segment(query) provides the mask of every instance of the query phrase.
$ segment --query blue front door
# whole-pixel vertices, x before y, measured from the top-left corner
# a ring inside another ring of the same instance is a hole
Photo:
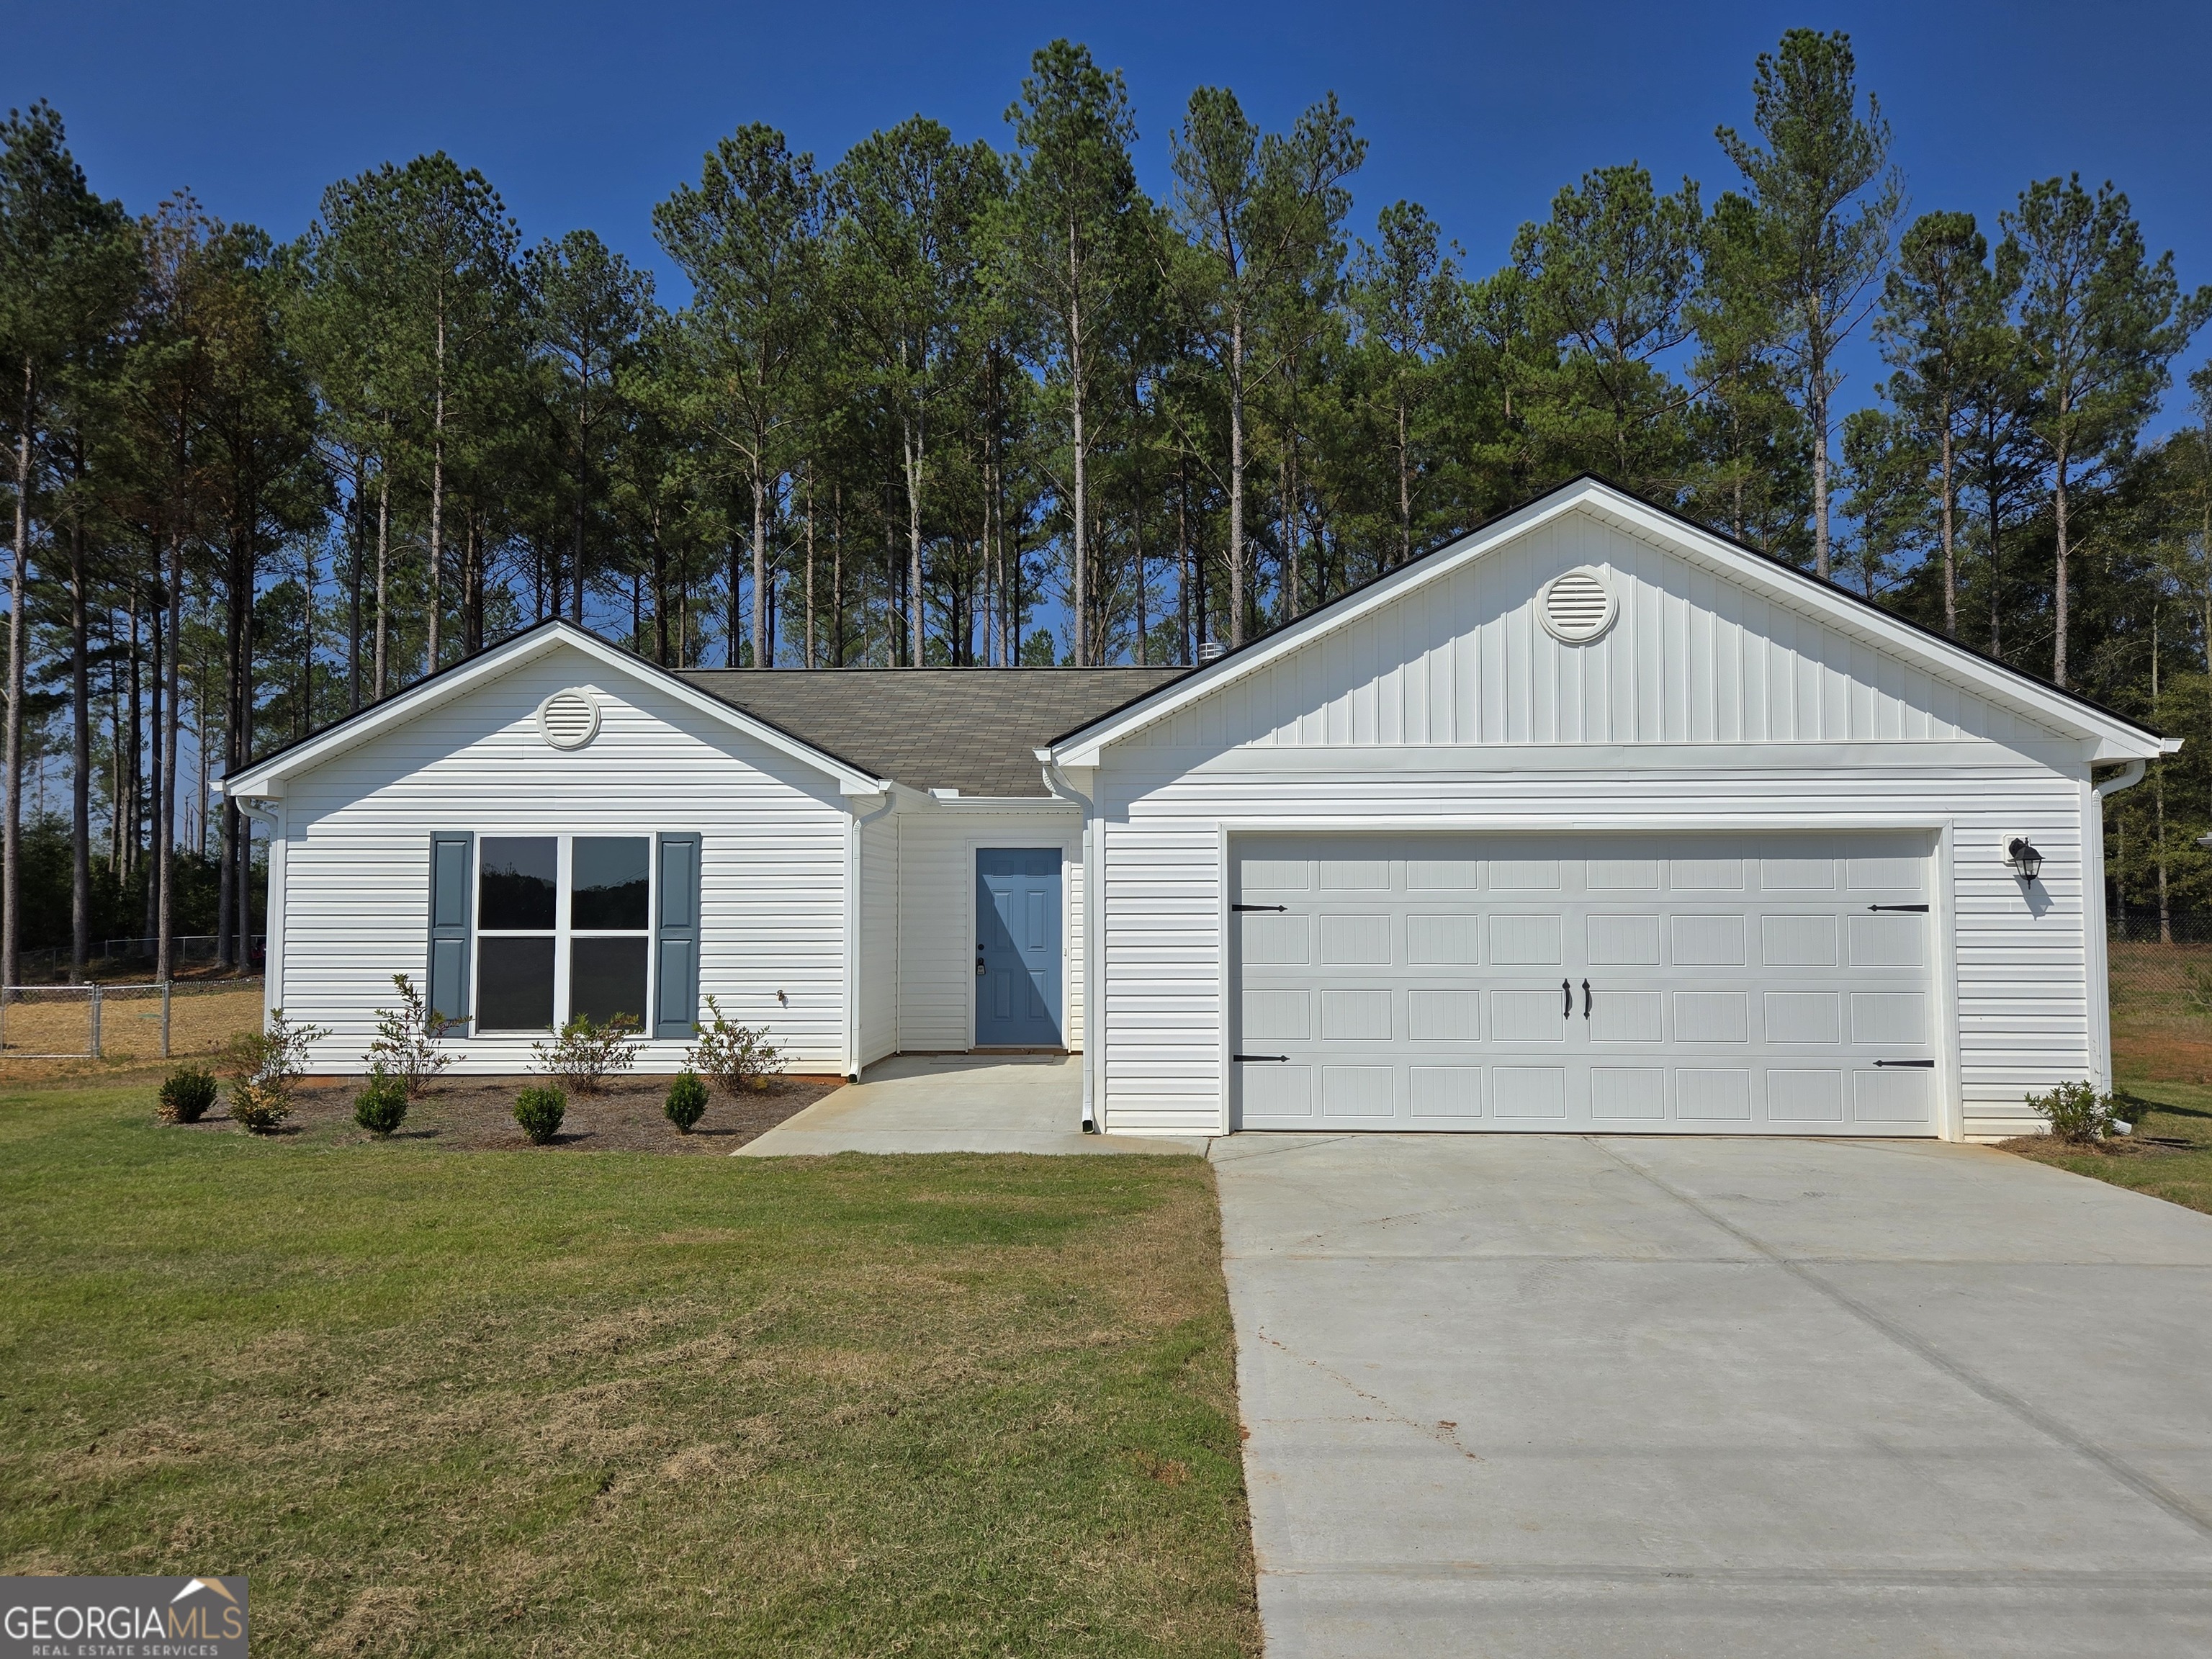
[[[985,849],[977,854],[976,1006],[975,1041],[979,1047],[1062,1047],[1060,853],[1057,848]]]

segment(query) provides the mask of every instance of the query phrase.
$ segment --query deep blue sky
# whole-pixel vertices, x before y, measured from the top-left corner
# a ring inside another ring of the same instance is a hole
[[[1372,146],[1357,186],[1356,227],[1401,195],[1425,204],[1480,272],[1500,263],[1514,228],[1587,167],[1639,158],[1666,182],[1687,171],[1713,195],[1735,179],[1711,134],[1720,121],[1748,129],[1752,62],[1790,23],[1846,29],[1893,124],[1914,209],[1968,208],[1990,225],[2029,179],[2074,169],[2130,191],[2154,249],[2173,248],[2185,284],[2212,282],[2212,143],[2203,118],[2212,8],[2200,3],[1729,5],[1334,5],[892,6],[801,0],[771,5],[507,3],[120,3],[77,0],[14,14],[0,67],[0,103],[56,102],[95,186],[138,210],[187,185],[214,211],[289,237],[307,222],[326,182],[438,147],[490,177],[532,240],[582,225],[662,271],[648,215],[720,134],[748,119],[773,122],[826,163],[866,131],[921,111],[968,137],[1007,140],[1002,117],[1034,46],[1064,33],[1126,72],[1137,112],[1146,185],[1164,188],[1167,133],[1193,85],[1229,84],[1263,125],[1285,126],[1316,96],[1334,88]],[[1845,400],[1869,396],[1864,362]]]

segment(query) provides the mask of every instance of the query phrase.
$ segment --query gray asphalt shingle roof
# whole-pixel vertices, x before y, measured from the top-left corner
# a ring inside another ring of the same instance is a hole
[[[1042,797],[1048,794],[1033,751],[1062,732],[1083,725],[1190,672],[1183,667],[686,671],[681,677],[691,684],[854,765],[915,788],[957,788],[963,795]]]

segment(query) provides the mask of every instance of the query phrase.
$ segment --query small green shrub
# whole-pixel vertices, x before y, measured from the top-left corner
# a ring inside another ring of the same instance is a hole
[[[356,1098],[355,1118],[358,1126],[380,1138],[386,1138],[402,1125],[408,1109],[409,1097],[406,1078],[377,1068]]]
[[[681,1133],[688,1134],[703,1115],[708,1102],[708,1090],[697,1075],[688,1071],[676,1077],[669,1090],[664,1109],[667,1118]]]
[[[316,1041],[331,1034],[328,1029],[289,1021],[281,1008],[270,1011],[263,1031],[237,1034],[226,1047],[219,1064],[233,1079],[229,1115],[252,1133],[269,1133],[277,1128],[290,1114],[294,1084],[305,1073],[307,1049]]]
[[[515,1119],[531,1141],[541,1145],[550,1143],[557,1133],[565,1116],[566,1094],[558,1087],[538,1086],[523,1090],[518,1097],[514,1110]]]
[[[2112,1134],[2118,1119],[2114,1096],[2099,1093],[2093,1084],[2086,1080],[2061,1084],[2046,1094],[2027,1094],[2026,1103],[2049,1123],[2051,1134],[2063,1142],[2073,1145],[2094,1145]]]
[[[453,1054],[438,1048],[435,1039],[443,1035],[446,1024],[429,1016],[422,996],[404,973],[391,975],[403,1003],[399,1009],[378,1009],[378,1036],[369,1045],[368,1053],[376,1069],[393,1073],[403,1085],[406,1099],[411,1102],[453,1059]]]
[[[764,1027],[747,1028],[732,1023],[722,1013],[714,996],[705,998],[712,1019],[708,1025],[694,1027],[698,1040],[685,1057],[690,1069],[711,1078],[717,1087],[732,1097],[764,1087],[766,1076],[781,1070],[786,1059]]]
[[[202,1067],[186,1065],[178,1066],[160,1086],[158,1115],[164,1123],[197,1123],[216,1103],[219,1088],[215,1074]]]
[[[291,1114],[289,1086],[281,1078],[243,1078],[232,1084],[229,1115],[250,1133],[263,1134],[274,1133]]]
[[[556,1078],[580,1094],[598,1094],[608,1076],[629,1070],[635,1063],[636,1048],[641,1038],[638,1023],[626,1015],[617,1015],[603,1024],[580,1015],[562,1028],[553,1042],[532,1045],[536,1071]]]

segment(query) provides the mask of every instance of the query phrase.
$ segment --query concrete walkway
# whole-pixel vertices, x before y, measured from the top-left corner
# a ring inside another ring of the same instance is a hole
[[[2212,1653],[2212,1218],[1996,1152],[1930,1143],[1650,1138],[1249,1135],[1215,1141],[1264,1621],[1269,1658],[1482,1654],[1488,1659],[1767,1659],[1784,1655],[2146,1659]]]
[[[1204,1139],[1168,1140],[1082,1134],[1080,1059],[1050,1055],[978,1056],[897,1056],[867,1069],[861,1082],[837,1090],[732,1153],[741,1157],[814,1156],[839,1152],[917,1153],[962,1152],[1066,1154],[1204,1152]]]

